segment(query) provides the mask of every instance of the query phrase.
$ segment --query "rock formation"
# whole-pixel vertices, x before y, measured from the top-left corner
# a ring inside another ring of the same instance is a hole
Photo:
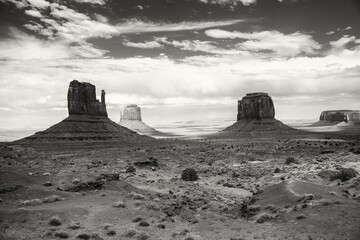
[[[238,101],[238,110],[237,121],[241,120],[242,119],[270,119],[274,118],[275,114],[275,111],[272,99],[268,95],[267,93],[249,93],[244,97]]]
[[[165,136],[168,134],[159,131],[147,125],[143,122],[142,123],[141,112],[141,108],[134,104],[125,107],[123,111],[120,114],[120,120],[119,124],[140,134],[151,136]]]
[[[105,94],[103,89],[101,93],[101,103],[96,98],[95,86],[89,83],[82,83],[75,80],[70,83],[68,91],[68,109],[69,115],[66,119],[43,131],[38,132],[33,135],[20,140],[18,141],[33,142],[48,142],[85,141],[100,141],[133,142],[139,142],[148,141],[151,139],[146,136],[142,136],[124,127],[120,126],[109,119],[106,111]]]
[[[105,100],[105,92],[106,91],[102,90],[101,95],[101,103],[96,98],[96,89],[94,85],[85,82],[81,83],[74,79],[69,86],[67,99],[68,101],[68,109],[69,115],[76,114],[83,114],[93,116],[103,116],[107,117],[106,107]]]
[[[326,110],[328,111],[323,111],[320,115],[319,121],[311,125],[312,126],[331,126],[336,125],[342,122],[348,123],[359,124],[360,124],[360,111],[350,110]]]
[[[237,122],[231,126],[227,127],[224,131],[260,131],[283,130],[290,130],[292,129],[281,122],[275,119],[275,110],[273,102],[270,96],[266,93],[258,92],[260,93],[249,93],[244,97],[238,101],[238,107]]]

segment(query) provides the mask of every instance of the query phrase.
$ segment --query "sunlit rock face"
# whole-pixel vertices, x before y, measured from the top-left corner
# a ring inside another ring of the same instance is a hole
[[[101,95],[101,103],[96,98],[96,91],[95,86],[89,83],[85,82],[80,82],[74,79],[69,86],[67,99],[68,101],[68,109],[69,115],[77,114],[78,115],[101,116],[107,117],[107,114],[105,100],[105,92],[106,91],[102,90]]]
[[[238,102],[238,112],[237,119],[238,121],[242,119],[270,119],[275,117],[275,111],[273,102],[270,96],[266,93],[260,93],[249,93],[244,97],[240,100]]]
[[[141,112],[141,108],[134,104],[125,107],[123,111],[120,114],[120,120],[119,125],[123,126],[139,134],[151,136],[159,136],[159,137],[167,135],[165,133],[158,131],[142,122]]]
[[[135,120],[142,121],[141,114],[141,108],[134,104],[130,105],[129,105],[124,108],[123,112],[120,113],[120,119],[121,121],[128,120]]]

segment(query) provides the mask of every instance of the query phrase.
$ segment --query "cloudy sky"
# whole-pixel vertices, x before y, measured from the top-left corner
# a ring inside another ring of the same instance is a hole
[[[75,79],[93,83],[97,88],[98,99],[101,88],[106,90],[108,112],[111,119],[118,123],[121,109],[126,105],[135,103],[142,107],[144,121],[155,124],[178,121],[220,118],[236,119],[237,101],[248,92],[267,91],[274,100],[277,119],[316,119],[323,109],[360,109],[360,2],[356,0],[120,0],[0,0],[0,128],[46,128],[68,116],[66,98],[69,81]]]

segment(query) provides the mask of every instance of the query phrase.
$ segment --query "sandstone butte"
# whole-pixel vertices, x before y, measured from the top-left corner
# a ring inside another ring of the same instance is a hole
[[[33,135],[20,140],[18,141],[33,142],[47,142],[70,141],[110,141],[133,142],[137,142],[148,141],[150,138],[146,136],[142,136],[128,129],[117,124],[109,119],[106,109],[105,96],[105,91],[101,90],[101,102],[96,99],[96,87],[90,83],[74,80],[70,82],[67,95],[68,109],[69,116],[60,122],[43,131],[38,132]]]
[[[249,132],[250,131],[277,131],[292,130],[292,129],[275,118],[275,110],[273,102],[270,96],[266,93],[260,92],[255,93],[247,93],[242,99],[238,101],[238,107],[237,122],[230,126],[224,129],[223,131]]]
[[[142,121],[141,112],[141,108],[134,104],[133,104],[126,106],[122,112],[120,112],[120,120],[119,125],[123,126],[138,133],[139,134],[151,136],[156,136],[160,137],[163,136],[167,136],[167,134],[159,131],[149,126]]]

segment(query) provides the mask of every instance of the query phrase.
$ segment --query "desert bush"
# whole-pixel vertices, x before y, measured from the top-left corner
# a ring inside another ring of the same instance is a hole
[[[352,168],[341,168],[339,172],[338,172],[333,176],[331,176],[331,180],[335,180],[338,179],[344,182],[349,180],[357,176],[358,174],[358,172]]]
[[[125,208],[125,205],[123,201],[118,201],[114,203],[113,206],[113,207],[118,208]]]
[[[296,162],[295,158],[291,157],[287,157],[289,158],[286,158],[285,164],[288,165],[292,163],[293,163],[297,164],[297,160]]]
[[[56,237],[63,239],[67,239],[69,237],[68,233],[64,232],[57,232],[53,235]]]
[[[259,214],[256,219],[256,222],[259,223],[263,223],[269,220],[274,218],[273,215],[263,212],[264,213]]]
[[[126,169],[126,173],[135,173],[136,172],[136,168],[134,166],[130,166]]]
[[[182,179],[186,181],[195,181],[199,179],[196,171],[194,171],[196,170],[192,168],[188,168],[184,170],[181,175],[181,179]]]
[[[52,226],[60,226],[62,223],[61,219],[59,218],[61,217],[55,216],[54,216],[50,218],[49,224]]]

